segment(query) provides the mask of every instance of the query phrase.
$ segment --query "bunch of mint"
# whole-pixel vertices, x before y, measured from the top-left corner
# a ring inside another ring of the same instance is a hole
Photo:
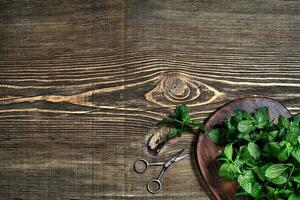
[[[236,195],[241,196],[249,196],[253,199],[260,200],[300,200],[300,129],[299,125],[300,121],[300,113],[290,118],[279,116],[277,125],[272,121],[269,115],[268,108],[262,106],[254,113],[250,113],[240,109],[236,110],[233,116],[226,119],[223,126],[210,130],[209,137],[213,142],[225,146],[218,158],[221,163],[219,170],[220,177],[229,180],[236,180],[238,183],[238,190]]]
[[[176,137],[180,137],[184,131],[186,131],[190,128],[195,128],[199,131],[203,131],[205,130],[205,126],[199,121],[191,118],[189,114],[189,110],[187,106],[184,104],[177,106],[174,113],[167,118],[162,119],[159,123],[160,124],[164,125],[168,125],[172,126],[167,136],[168,139]]]

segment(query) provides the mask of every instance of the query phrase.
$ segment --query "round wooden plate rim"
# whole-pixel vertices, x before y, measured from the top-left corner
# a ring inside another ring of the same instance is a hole
[[[236,103],[239,101],[245,101],[249,100],[251,101],[260,100],[263,102],[264,100],[267,101],[280,105],[286,110],[288,115],[291,115],[287,108],[282,104],[274,99],[266,97],[242,97],[244,98],[239,98],[229,102],[229,103],[224,104],[224,105],[216,110],[208,119],[205,123],[206,127],[208,125],[209,130],[211,128],[209,123],[210,123],[213,118],[214,120],[215,114],[219,111]],[[200,159],[200,152],[203,138],[205,138],[203,136],[207,135],[208,132],[204,132],[206,133],[202,135],[199,135],[196,149],[196,153],[197,161],[200,172],[206,183],[209,189],[216,199],[220,200],[222,199],[217,191],[213,190],[208,183],[209,183],[208,177],[210,177],[206,174],[205,174],[208,170],[207,171],[206,165],[202,165]],[[233,184],[231,185],[235,185],[237,183],[233,181],[229,181]]]

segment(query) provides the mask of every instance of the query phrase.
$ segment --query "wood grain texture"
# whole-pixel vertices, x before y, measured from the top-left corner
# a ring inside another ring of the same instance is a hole
[[[187,133],[179,139],[175,139],[165,146],[158,158],[152,157],[148,154],[144,144],[146,137],[158,120],[172,111],[177,104],[186,103],[192,108],[192,118],[204,120],[216,109],[225,103],[238,97],[253,95],[272,97],[287,106],[292,113],[300,112],[300,1],[234,1],[230,0],[218,1],[137,1],[107,0],[99,1],[85,0],[67,1],[0,0],[0,188],[0,199],[185,199],[209,199],[210,194],[201,180],[194,155],[190,158],[179,163],[167,172],[163,179],[164,189],[160,194],[152,196],[145,189],[145,182],[159,172],[154,169],[145,176],[138,176],[133,172],[132,165],[137,156],[145,156],[150,159],[159,159],[183,147],[195,153],[196,136]]]

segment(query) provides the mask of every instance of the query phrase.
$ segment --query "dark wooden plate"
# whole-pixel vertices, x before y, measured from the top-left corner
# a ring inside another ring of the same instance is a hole
[[[207,133],[206,133],[199,136],[196,152],[197,156],[198,164],[203,177],[214,196],[218,200],[229,200],[248,199],[246,198],[237,198],[235,195],[237,187],[236,181],[226,181],[222,180],[218,175],[218,169],[219,165],[216,159],[222,147],[217,145],[210,141],[208,137]],[[249,112],[253,112],[261,106],[265,106],[269,108],[269,113],[271,117],[276,123],[279,114],[288,117],[292,116],[287,109],[281,104],[273,99],[256,97],[248,97],[235,100],[225,105],[219,109],[209,118],[205,124],[208,128],[208,130],[215,126],[224,122],[224,119],[232,115],[235,109],[240,108],[245,110]]]

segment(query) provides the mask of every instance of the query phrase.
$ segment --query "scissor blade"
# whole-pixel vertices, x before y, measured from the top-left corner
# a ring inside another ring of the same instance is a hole
[[[184,149],[183,149],[179,151],[175,154],[168,160],[166,161],[164,165],[165,167],[166,168],[167,168],[175,162],[176,162],[176,159],[183,153]]]
[[[188,157],[189,155],[190,154],[186,154],[186,155],[178,157],[175,159],[175,162],[182,160]]]
[[[183,149],[179,151],[170,158],[166,163],[169,163],[166,165],[169,165],[174,162],[175,162],[175,161],[184,151],[184,149]]]
[[[182,149],[175,154],[174,155],[173,157],[172,155],[172,159],[176,160],[184,151],[184,149]]]

